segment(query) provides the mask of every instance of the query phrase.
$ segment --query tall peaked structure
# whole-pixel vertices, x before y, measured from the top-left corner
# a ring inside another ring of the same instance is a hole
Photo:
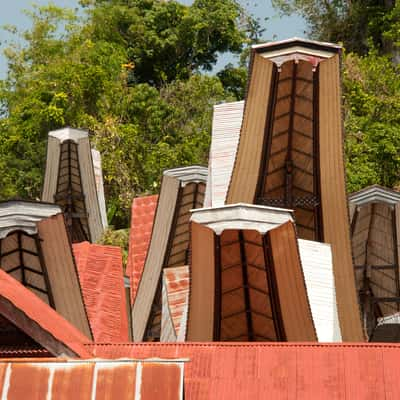
[[[192,341],[317,341],[316,335],[299,254],[296,233],[290,211],[282,209],[242,204],[214,208],[194,210],[191,219],[191,282],[186,339]]]
[[[399,313],[400,309],[399,249],[400,241],[400,193],[375,185],[349,195],[349,200],[351,215],[351,231],[353,251],[355,266],[356,282],[365,329],[369,338],[373,336],[377,337],[374,331],[379,321],[386,322],[379,330],[399,330],[399,323],[387,323],[394,314]]]
[[[89,338],[92,337],[85,308],[83,302],[78,276],[65,224],[63,213],[58,205],[34,202],[20,201],[9,201],[0,203],[0,267],[34,293],[46,303],[52,307]]]
[[[168,170],[164,172],[149,246],[144,267],[132,311],[133,341],[152,340],[159,341],[161,333],[162,287],[162,272],[164,268],[177,267],[187,265],[189,258],[189,228],[190,210],[203,207],[205,187],[207,176],[207,168],[200,166],[191,166]]]
[[[42,200],[46,202],[55,203],[61,206],[65,215],[68,231],[72,242],[80,242],[85,241],[96,242],[102,235],[106,222],[103,186],[102,182],[100,158],[99,154],[95,152],[95,166],[93,162],[89,139],[88,132],[70,128],[67,128],[49,132],[48,141],[46,169],[42,194]]]
[[[345,185],[343,154],[343,137],[341,113],[340,68],[340,47],[330,44],[296,39],[254,46],[252,50],[249,81],[243,120],[235,162],[228,191],[226,203],[231,204],[241,202],[290,208],[294,209],[297,229],[300,238],[325,242],[331,244],[336,285],[339,316],[344,341],[363,341],[363,335],[355,286],[350,239],[350,230]]]

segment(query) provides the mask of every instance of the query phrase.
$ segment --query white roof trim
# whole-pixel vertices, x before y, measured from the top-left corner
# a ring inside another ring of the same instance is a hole
[[[180,181],[182,187],[189,183],[193,183],[202,182],[207,183],[208,170],[206,167],[197,165],[193,165],[195,166],[190,166],[171,169],[165,170],[163,174],[165,176],[173,177]]]
[[[207,208],[190,210],[192,214],[190,220],[205,226],[212,230],[219,236],[225,229],[244,229],[255,230],[263,234],[272,229],[288,221],[293,221],[292,211],[286,209],[263,206],[258,206],[241,203],[231,205],[213,208]]]
[[[400,193],[397,192],[391,189],[388,189],[377,185],[373,185],[350,195],[349,198],[350,203],[357,205],[361,205],[369,203],[383,202],[392,205],[394,205],[400,202]]]
[[[77,143],[78,143],[79,139],[86,138],[88,138],[88,132],[84,130],[71,128],[67,127],[67,128],[60,129],[58,130],[50,131],[48,135],[52,137],[57,138],[61,143],[67,140],[72,140]]]
[[[0,240],[12,232],[20,229],[28,234],[33,234],[37,233],[36,222],[62,212],[61,208],[59,206],[45,203],[20,201],[10,201],[6,202],[0,203]]]

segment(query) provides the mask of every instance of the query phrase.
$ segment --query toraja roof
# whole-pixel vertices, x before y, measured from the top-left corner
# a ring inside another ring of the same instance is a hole
[[[265,343],[207,343],[189,343],[175,344],[155,343],[125,345],[113,345],[101,344],[90,346],[96,357],[118,358],[123,357],[145,358],[150,357],[175,358],[189,358],[185,365],[184,382],[186,400],[204,400],[215,399],[224,400],[263,399],[267,397],[273,399],[333,399],[342,400],[349,399],[356,400],[367,399],[387,400],[400,398],[400,370],[397,365],[400,355],[400,345],[366,344],[343,344]]]
[[[59,314],[21,284],[2,270],[0,270],[0,315],[7,319],[25,333],[55,356],[66,355],[70,356],[89,357],[89,352],[84,348],[84,344],[91,341],[81,333],[72,325]]]
[[[78,270],[84,301],[94,338],[94,341],[123,342],[128,340],[128,320],[126,310],[126,301],[123,278],[122,261],[121,248],[114,246],[105,246],[85,242],[73,245],[74,254]]]
[[[42,192],[42,200],[59,204],[64,212],[70,237],[73,242],[79,242],[87,240],[95,243],[101,236],[106,225],[104,198],[104,194],[99,192],[103,190],[100,180],[96,175],[102,173],[96,153],[96,166],[93,165],[92,153],[90,145],[88,132],[69,128],[49,132],[48,138],[46,167]]]
[[[1,398],[5,400],[16,400],[29,398],[40,399],[70,399],[93,400],[107,399],[124,400],[182,400],[183,394],[184,360],[114,360],[86,360],[82,361],[59,359],[40,359],[18,360],[0,360],[0,388]]]
[[[153,195],[149,196],[139,197],[133,200],[131,212],[131,225],[129,241],[129,249],[128,260],[126,270],[126,274],[131,280],[131,303],[133,304],[136,295],[136,291],[141,277],[151,236],[155,212],[157,207],[158,195]]]
[[[166,170],[163,174],[156,212],[149,246],[142,275],[140,280],[132,310],[133,341],[154,340],[159,340],[161,332],[162,286],[162,270],[166,268],[187,265],[189,253],[189,228],[190,210],[194,208],[202,208],[204,199],[205,185],[207,178],[207,168],[196,165]]]

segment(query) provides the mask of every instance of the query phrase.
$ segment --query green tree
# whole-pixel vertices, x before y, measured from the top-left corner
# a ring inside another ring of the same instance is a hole
[[[234,98],[225,90],[219,78],[203,75],[201,71],[211,69],[221,51],[240,51],[248,42],[248,32],[242,16],[242,8],[233,0],[196,0],[192,6],[184,6],[175,1],[143,0],[126,1],[86,1],[87,16],[79,18],[71,11],[52,6],[37,7],[31,15],[33,28],[19,34],[25,41],[22,46],[9,45],[5,50],[9,65],[7,78],[0,82],[0,166],[4,172],[0,177],[0,198],[15,197],[40,198],[48,131],[68,125],[91,130],[92,141],[103,154],[105,187],[110,222],[117,227],[127,227],[130,204],[133,196],[157,191],[162,169],[195,163],[207,163],[212,106],[216,103]]]

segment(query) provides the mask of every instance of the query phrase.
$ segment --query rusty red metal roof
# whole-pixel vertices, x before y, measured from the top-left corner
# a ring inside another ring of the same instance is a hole
[[[121,342],[125,342],[129,340],[128,329],[128,321],[126,305],[126,298],[123,279],[122,256],[120,248],[115,246],[107,246],[84,242],[72,245],[76,262],[85,305],[93,335],[94,341]]]
[[[54,355],[66,354],[75,355],[81,357],[88,357],[90,354],[83,344],[91,341],[64,318],[32,292],[4,271],[0,269],[0,315],[5,318]]]
[[[119,345],[98,344],[91,347],[96,357],[106,357],[113,358],[126,357],[145,358],[149,357],[176,358],[189,358],[185,366],[185,400],[217,399],[221,400],[266,399],[302,399],[306,400],[321,399],[350,399],[354,400],[363,399],[400,399],[400,370],[397,363],[400,358],[400,345],[370,344],[326,344],[280,343],[150,343]]]
[[[151,196],[138,197],[133,200],[131,212],[131,225],[129,243],[129,250],[126,274],[131,279],[131,302],[133,305],[138,285],[142,274],[145,261],[151,236],[155,212],[157,207],[158,195],[149,195]]]
[[[183,400],[183,388],[184,362],[180,360],[86,360],[47,359],[12,359],[0,361],[0,394],[2,400],[37,399],[70,399],[93,400],[107,399],[124,400]]]
[[[185,336],[185,332],[181,332],[181,328],[185,331],[186,326],[189,291],[190,280],[189,279],[189,266],[183,266],[179,267],[175,267],[165,268],[163,277],[164,281],[164,288],[166,296],[163,296],[162,329],[165,323],[164,318],[170,318],[175,332],[175,335],[178,341],[184,341]]]

